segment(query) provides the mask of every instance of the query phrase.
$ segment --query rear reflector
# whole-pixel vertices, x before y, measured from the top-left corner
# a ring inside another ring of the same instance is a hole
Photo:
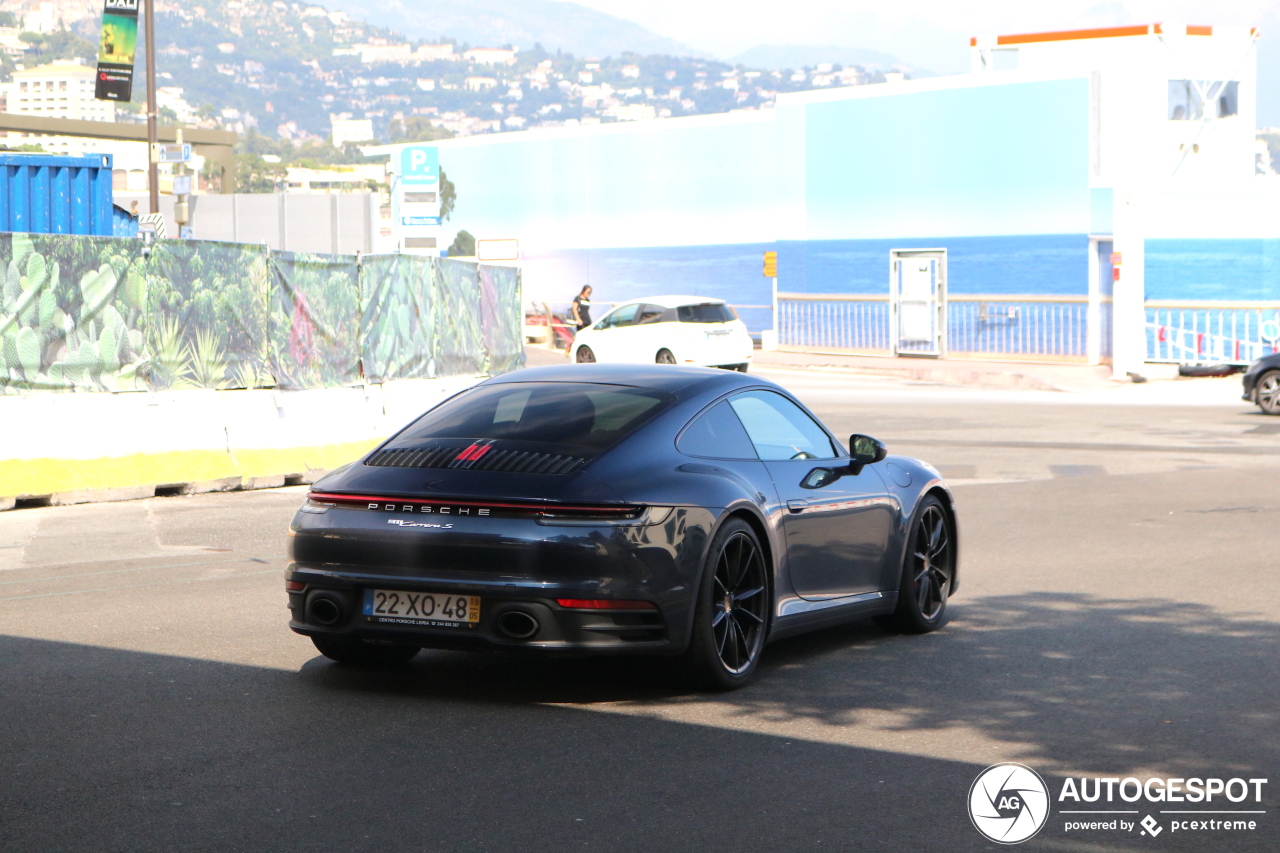
[[[596,599],[555,599],[561,607],[572,609],[621,610],[658,610],[657,606],[653,602],[637,600]]]
[[[286,581],[286,591],[301,591],[305,589],[306,583],[295,581]]]

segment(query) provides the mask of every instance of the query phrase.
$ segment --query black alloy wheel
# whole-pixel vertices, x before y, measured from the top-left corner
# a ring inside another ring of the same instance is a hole
[[[664,348],[659,351],[656,356],[655,362],[659,364],[673,365],[678,363],[677,362],[672,352]]]
[[[579,347],[576,353],[576,361],[579,363],[596,363],[596,358],[594,353],[589,346],[584,345]]]
[[[955,539],[949,517],[938,498],[931,495],[922,500],[909,536],[897,608],[892,619],[892,626],[909,633],[928,633],[943,625],[955,564]]]
[[[340,663],[376,667],[391,667],[404,665],[416,655],[420,649],[418,646],[345,637],[312,636],[313,644],[322,655]]]
[[[766,636],[770,607],[767,562],[754,530],[741,519],[733,519],[724,524],[712,542],[699,591],[690,646],[685,655],[686,665],[701,686],[719,690],[732,690],[743,686],[754,677]]]
[[[1257,380],[1255,396],[1257,403],[1262,411],[1267,414],[1274,415],[1280,414],[1280,370],[1271,370],[1261,375]]]

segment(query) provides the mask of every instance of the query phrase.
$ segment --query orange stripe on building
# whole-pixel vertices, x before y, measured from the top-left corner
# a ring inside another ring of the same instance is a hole
[[[997,36],[997,45],[1009,45],[1102,38],[1136,36],[1162,33],[1161,24],[1077,30]]]
[[[1186,28],[1186,35],[1191,36],[1213,36],[1213,26],[1198,26],[1188,25]]]

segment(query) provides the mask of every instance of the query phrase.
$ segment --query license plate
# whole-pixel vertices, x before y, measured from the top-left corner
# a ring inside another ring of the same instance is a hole
[[[392,625],[414,625],[430,627],[445,627],[474,626],[480,619],[481,597],[438,593],[377,589],[366,589],[364,593],[363,612],[369,622]]]

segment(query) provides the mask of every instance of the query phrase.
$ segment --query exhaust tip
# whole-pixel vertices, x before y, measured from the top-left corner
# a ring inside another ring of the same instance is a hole
[[[527,640],[537,634],[540,628],[540,622],[531,614],[522,610],[510,610],[501,614],[497,619],[496,626],[499,632],[508,638],[519,640]]]
[[[341,604],[332,598],[316,596],[310,603],[310,621],[323,626],[331,626],[337,624],[343,616]]]

